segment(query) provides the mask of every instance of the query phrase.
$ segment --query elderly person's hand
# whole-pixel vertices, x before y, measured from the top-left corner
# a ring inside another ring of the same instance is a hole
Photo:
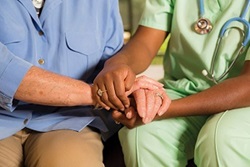
[[[160,89],[155,89],[151,90],[147,89],[138,89],[132,93],[134,100],[135,100],[136,110],[141,118],[143,123],[148,123],[152,121],[155,117],[157,115],[161,116],[163,114],[166,112],[171,102],[170,98],[168,97],[163,88],[158,88]],[[129,119],[130,117],[130,112],[127,112],[126,115]]]
[[[133,92],[132,95],[131,102],[131,106],[123,111],[114,111],[113,114],[114,119],[118,122],[122,122],[125,126],[132,127],[136,125],[144,123],[145,124],[150,122],[158,115],[160,116],[166,112],[171,102],[170,98],[168,97],[163,88],[159,88],[161,89],[148,90],[150,89],[139,89]]]

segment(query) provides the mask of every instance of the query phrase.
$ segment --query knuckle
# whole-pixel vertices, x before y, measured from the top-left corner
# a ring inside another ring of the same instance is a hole
[[[117,92],[117,97],[120,99],[124,99],[124,93],[120,92]]]
[[[108,99],[110,100],[108,101],[116,101],[117,99],[115,95],[109,95]]]
[[[103,103],[109,106],[111,105],[109,101],[110,100],[105,99],[107,98],[103,98],[101,99],[102,103]]]

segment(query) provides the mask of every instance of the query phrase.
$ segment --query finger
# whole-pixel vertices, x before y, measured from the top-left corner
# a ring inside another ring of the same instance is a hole
[[[128,74],[124,81],[125,83],[125,91],[127,91],[131,89],[133,85],[136,78],[136,76],[134,72],[130,70],[129,69]]]
[[[118,91],[123,88],[123,93],[124,91],[124,86],[120,86],[118,85],[123,85],[123,82],[119,82],[119,78],[118,80],[118,84],[115,85],[113,80],[105,78],[107,79],[104,80],[109,80],[104,83],[100,82],[96,84],[98,88],[96,93],[97,95],[97,97],[96,98],[99,104],[106,109],[108,109],[112,108],[118,110],[124,110],[125,107],[124,106],[120,100],[117,96],[116,93],[116,88]],[[99,92],[103,92],[104,93],[99,93]],[[119,86],[116,86],[117,85]]]
[[[99,88],[98,87],[96,84],[92,84],[91,87],[91,89],[92,97],[95,103],[95,109],[104,108],[107,110],[111,109],[110,108],[110,107],[103,103],[102,102],[99,96],[98,97],[98,93],[97,93]]]
[[[146,115],[146,99],[145,90],[143,89],[139,89],[134,92],[133,93],[134,99],[136,104],[136,108],[139,116],[142,118],[144,118]]]
[[[117,110],[113,110],[112,115],[112,119],[113,117],[114,121],[119,122],[122,124],[123,124],[127,121],[125,120],[129,120],[127,119],[125,114]]]
[[[155,92],[155,100],[154,111],[155,111],[154,115],[155,113],[154,117],[157,115],[159,115],[160,109],[162,105],[163,101],[163,98],[159,92]]]
[[[160,108],[159,107],[158,115],[161,116],[167,111],[171,103],[171,99],[169,98],[165,92],[164,90],[162,93],[162,98],[163,96],[162,100],[162,104]]]
[[[127,93],[127,91],[131,90],[132,87],[134,83],[136,76],[132,71],[128,71],[128,74],[124,81],[125,86],[125,90]],[[122,101],[125,107],[128,108],[130,106],[130,102],[127,97],[132,93],[127,94],[123,95],[127,98],[123,99],[122,100]]]
[[[164,85],[161,83],[155,80],[144,75],[141,76],[136,79],[139,81],[144,81],[154,85],[160,88],[162,88]]]
[[[128,107],[130,108],[126,108],[124,112],[126,116],[127,119],[131,119],[137,115],[136,110],[132,107]]]
[[[111,107],[115,109],[122,110],[124,110],[126,105],[127,108],[129,105],[129,101],[126,94],[125,93],[125,85],[124,78],[126,78],[127,74],[127,70],[124,70],[118,73],[116,72],[112,72],[112,75],[106,75],[104,80],[106,81],[104,84],[107,90],[107,96],[103,96],[101,99],[102,102]],[[103,80],[99,81],[100,82]]]
[[[121,71],[113,71],[112,73],[112,77],[116,79],[113,80],[113,83],[114,87],[112,87],[114,90],[115,94],[109,96],[109,99],[118,109],[123,110],[126,108],[128,108],[130,104],[128,97],[125,93],[126,90],[130,88],[133,83],[135,79],[135,75],[130,68],[131,67],[126,66],[122,66],[124,67],[119,70]]]
[[[162,88],[162,84],[158,83],[159,85],[152,84],[152,83],[147,81],[147,78],[146,80],[142,79],[138,80],[137,79],[134,83],[134,84],[131,89],[131,90],[128,91],[127,94],[128,95],[136,90],[141,89],[146,89],[153,90],[160,89]]]
[[[138,115],[136,115],[130,119],[127,119],[126,115],[125,117],[125,114],[120,113],[120,112],[116,110],[112,112],[112,116],[114,120],[119,122],[125,126],[130,129],[133,128],[139,124],[138,122],[137,124]],[[134,111],[131,112],[137,113],[135,111],[133,108],[134,107],[128,107],[132,109],[130,110],[134,110]]]
[[[116,76],[119,76],[119,72],[117,75],[117,72],[113,72],[111,73],[109,72],[102,74],[102,72],[100,72],[94,81],[94,84],[97,85],[97,89],[95,94],[97,95],[96,97],[98,104],[107,109],[108,108],[110,108],[122,110],[124,107],[122,103],[116,95],[116,88],[114,84],[116,82],[120,82],[116,85],[120,85],[124,83],[123,82],[119,77]],[[106,92],[101,95],[98,96],[98,89],[99,89]]]
[[[121,95],[122,97],[122,93],[124,97],[125,95],[124,84],[118,79],[117,81],[113,81],[111,85],[110,83],[105,85],[107,89],[107,98],[102,99],[102,103],[103,102],[107,104],[112,105],[114,109],[121,110],[123,111],[125,108],[120,98]]]
[[[123,80],[122,82],[114,82],[114,85],[116,86],[114,86],[116,94],[115,94],[117,99],[119,99],[119,103],[116,103],[117,107],[119,107],[120,110],[124,110],[124,109],[129,107],[130,103],[128,97],[125,92],[125,86],[126,82],[125,84]]]
[[[108,94],[107,90],[108,91],[105,86],[104,84],[98,84],[100,83],[96,84],[97,86],[97,91],[95,93],[96,98],[99,105],[100,105],[104,108],[108,110],[111,108],[115,108],[115,106],[107,100],[106,100],[108,97],[107,92]]]
[[[144,119],[143,120],[144,123],[148,123],[151,122],[157,113],[158,112],[159,104],[155,103],[157,102],[157,96],[156,96],[154,91],[148,90],[146,92],[146,107],[147,105],[145,112],[146,112],[145,116],[146,115]],[[157,107],[158,105],[158,109]]]

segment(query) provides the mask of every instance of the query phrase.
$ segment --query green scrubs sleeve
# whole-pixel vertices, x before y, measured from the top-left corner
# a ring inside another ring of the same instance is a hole
[[[172,17],[174,6],[173,2],[170,0],[146,0],[145,5],[144,11],[141,18],[140,23],[140,25],[162,30],[170,32],[171,26]]]

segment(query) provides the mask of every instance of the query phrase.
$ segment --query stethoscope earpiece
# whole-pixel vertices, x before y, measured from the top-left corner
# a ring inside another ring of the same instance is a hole
[[[210,74],[205,68],[203,71],[202,69],[202,74],[209,80],[215,83],[215,84],[219,84],[218,83],[215,78],[214,75],[215,74]],[[209,77],[209,75],[210,75],[210,76]]]
[[[203,69],[205,70],[202,70],[202,74],[205,76],[209,75],[208,74],[207,70]]]

